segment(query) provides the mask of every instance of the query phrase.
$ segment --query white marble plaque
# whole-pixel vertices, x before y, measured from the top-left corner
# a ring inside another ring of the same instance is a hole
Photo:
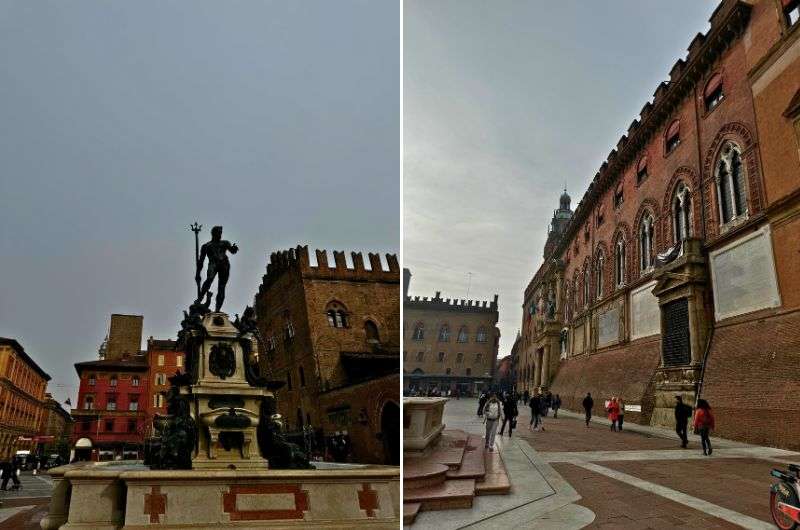
[[[598,315],[598,347],[603,347],[615,343],[619,341],[619,330],[620,312],[619,307],[615,306],[610,308],[605,312]]]
[[[652,294],[652,290],[657,282],[653,281],[631,292],[631,340],[632,340],[660,333],[660,310],[657,297]]]
[[[767,225],[753,234],[731,243],[725,247],[711,253],[710,257],[715,307],[715,319],[719,320],[761,309],[781,306],[772,250],[770,226]]]

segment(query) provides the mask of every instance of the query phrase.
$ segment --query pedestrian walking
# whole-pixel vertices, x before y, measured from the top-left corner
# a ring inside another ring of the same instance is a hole
[[[611,431],[617,431],[617,423],[619,416],[619,410],[617,401],[616,397],[612,397],[607,406],[607,411],[608,417],[611,423]]]
[[[6,491],[9,480],[13,481],[12,489],[19,489],[20,485],[18,474],[19,466],[16,458],[13,458],[9,461],[5,461],[0,464],[0,469],[2,469],[2,484],[0,484],[0,490]]]
[[[557,418],[558,411],[562,404],[560,396],[557,393],[553,401],[553,405],[554,419],[558,419]]]
[[[503,408],[502,404],[495,394],[491,393],[482,411],[486,425],[485,448],[492,452],[494,451],[494,443],[498,422],[501,417]]]
[[[623,399],[620,396],[617,401],[619,410],[618,413],[618,430],[622,432],[624,419],[625,409],[625,404]]]
[[[681,395],[675,395],[676,403],[674,411],[676,424],[676,432],[681,440],[681,448],[687,448],[688,446],[687,427],[688,421],[692,414],[692,408],[688,405],[684,404]]]
[[[477,414],[480,418],[483,414],[483,409],[486,403],[487,399],[486,393],[482,391],[479,397],[478,408]]]
[[[706,400],[702,399],[698,399],[697,408],[694,419],[693,425],[695,433],[700,435],[703,454],[709,456],[712,454],[712,449],[709,436],[710,432],[715,429],[715,420],[710,406]]]
[[[542,416],[545,417],[547,416],[552,405],[552,394],[548,391],[547,391],[543,399],[543,409]]]
[[[585,413],[585,419],[586,427],[588,427],[592,416],[592,411],[594,402],[591,396],[591,393],[587,393],[587,394],[582,403]]]
[[[538,430],[540,425],[542,425],[541,411],[542,405],[542,400],[541,395],[537,393],[531,397],[529,401],[529,406],[531,410],[531,415],[530,430]]]
[[[530,398],[530,394],[528,390],[525,390],[523,396],[523,401],[525,405],[529,405],[528,404]]]
[[[503,404],[503,410],[504,416],[499,435],[502,437],[507,423],[509,428],[508,430],[509,436],[511,438],[513,429],[516,428],[516,417],[518,416],[517,399],[515,395],[511,395]]]

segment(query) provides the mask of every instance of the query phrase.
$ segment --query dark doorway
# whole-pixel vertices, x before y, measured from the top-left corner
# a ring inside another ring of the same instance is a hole
[[[400,466],[400,420],[399,416],[400,410],[399,405],[393,402],[389,402],[384,405],[381,415],[381,429],[385,451],[385,462],[389,465]]]

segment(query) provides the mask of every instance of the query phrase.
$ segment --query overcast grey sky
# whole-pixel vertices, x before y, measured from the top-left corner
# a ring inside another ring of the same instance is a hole
[[[240,312],[257,291],[270,252],[304,243],[313,248],[391,252],[399,251],[400,8],[396,0],[278,1],[54,1],[4,0],[0,5],[0,307],[0,335],[17,339],[53,378],[49,388],[59,400],[77,396],[74,362],[95,359],[113,312],[144,314],[144,337],[171,338],[195,292],[193,264],[194,242],[187,225],[196,220],[204,225],[204,240],[213,224],[224,224],[225,237],[239,243],[240,252],[233,257],[225,311]]]
[[[677,60],[684,57],[693,35],[708,28],[708,19],[718,1],[676,0],[669,2],[622,0],[601,2],[566,1],[405,0],[404,8],[404,265],[413,271],[409,294],[429,296],[440,289],[445,297],[465,298],[471,271],[470,299],[487,299],[497,292],[500,296],[501,357],[509,353],[520,324],[523,291],[541,262],[547,227],[565,183],[575,207],[600,165]]]

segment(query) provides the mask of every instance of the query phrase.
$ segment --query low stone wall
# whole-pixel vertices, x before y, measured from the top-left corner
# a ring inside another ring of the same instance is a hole
[[[70,465],[51,470],[55,486],[49,514],[42,523],[42,529],[142,529],[156,526],[190,528],[249,527],[271,524],[286,527],[347,528],[361,526],[373,528],[398,528],[400,519],[400,468],[385,466],[336,466],[332,469],[308,470],[194,470],[152,471],[140,465],[94,466],[75,466]]]
[[[660,362],[660,336],[654,336],[627,344],[623,347],[604,350],[598,353],[579,355],[560,362],[557,372],[550,387],[551,393],[560,395],[563,408],[576,411],[583,411],[582,402],[587,392],[591,392],[595,403],[594,415],[604,415],[603,402],[613,396],[621,396],[628,405],[640,405],[642,413],[627,411],[625,418],[627,422],[649,424],[653,408],[653,390],[651,382],[654,373]]]
[[[786,314],[718,326],[714,333],[707,361],[701,397],[709,401],[716,419],[716,432],[719,436],[755,444],[800,450],[800,439],[797,434],[796,419],[800,413],[800,311]]]

